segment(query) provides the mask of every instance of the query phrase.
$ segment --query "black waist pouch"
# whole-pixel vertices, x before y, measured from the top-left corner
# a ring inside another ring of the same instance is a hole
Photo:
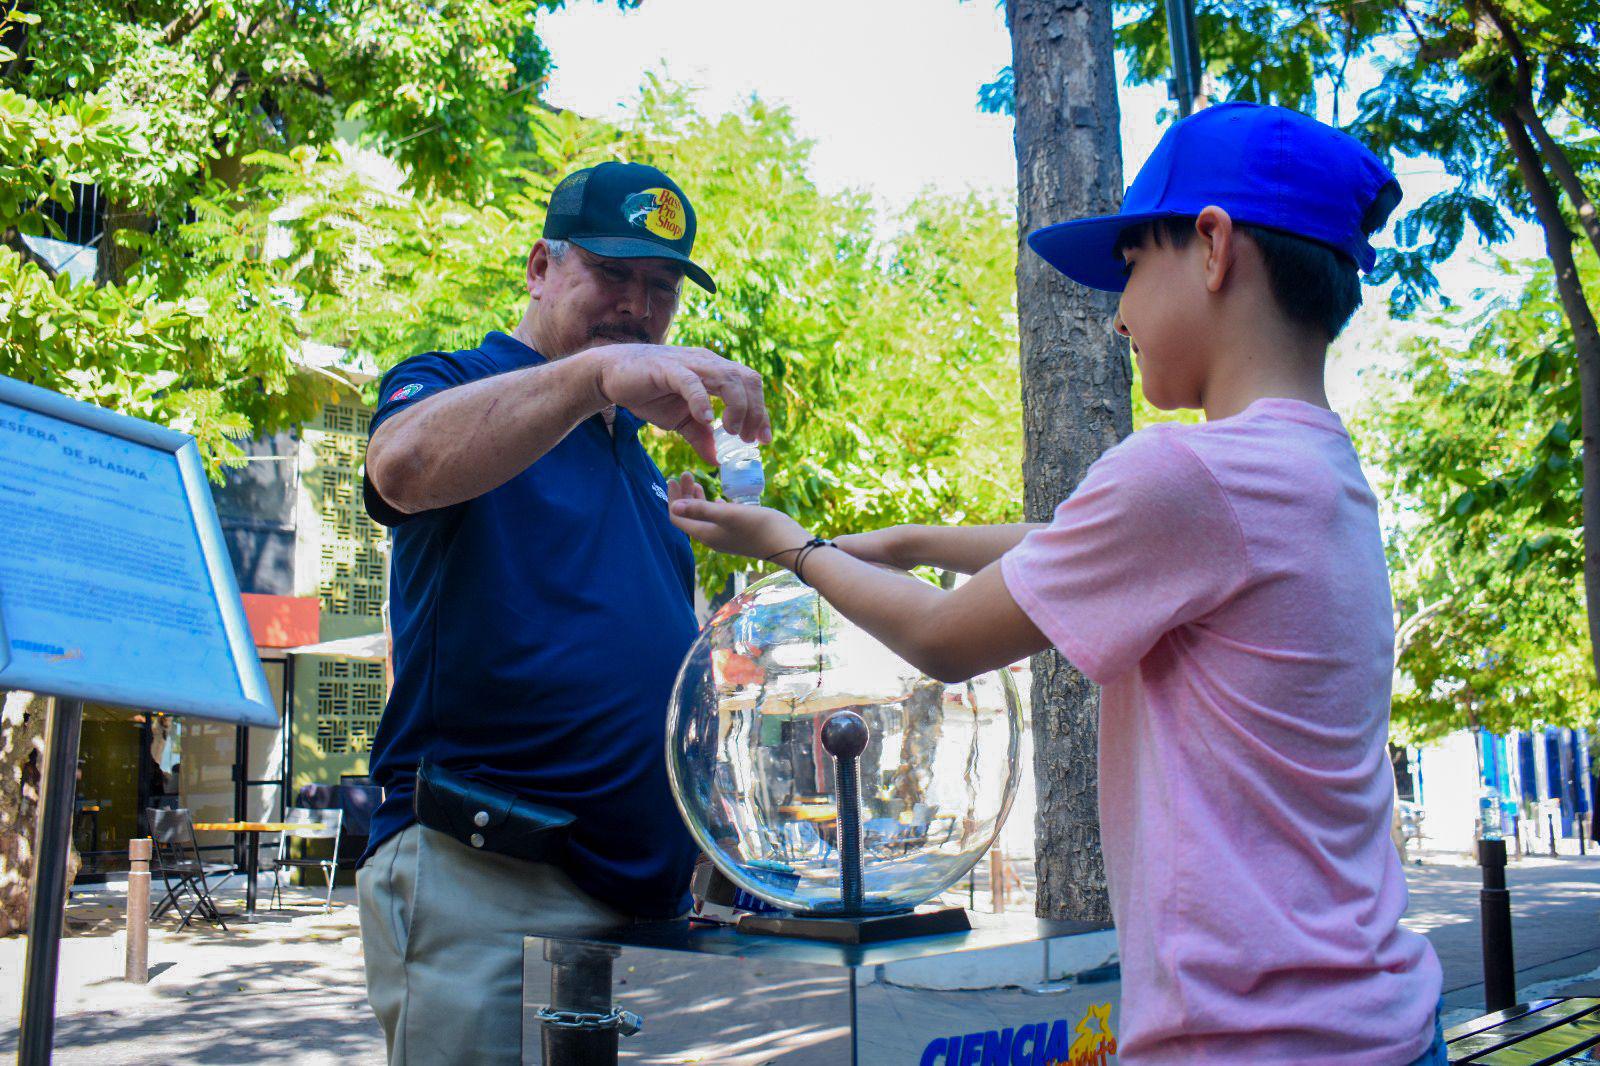
[[[553,862],[563,854],[574,816],[562,810],[526,801],[506,791],[467,778],[421,760],[416,775],[413,802],[414,814],[421,825],[448,835],[470,847],[533,862]]]

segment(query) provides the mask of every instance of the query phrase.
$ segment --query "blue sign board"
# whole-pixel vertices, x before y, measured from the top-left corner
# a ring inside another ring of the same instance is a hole
[[[255,651],[196,445],[184,434],[63,397],[56,393],[0,377],[0,687],[126,707],[273,728],[280,722]]]

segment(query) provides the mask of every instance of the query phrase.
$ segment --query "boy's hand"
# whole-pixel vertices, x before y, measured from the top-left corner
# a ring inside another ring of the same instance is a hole
[[[811,537],[798,523],[780,511],[751,505],[706,501],[697,484],[691,490],[679,478],[669,489],[671,520],[676,527],[713,550],[758,559],[768,559],[788,549],[798,549]],[[781,563],[793,563],[793,554],[775,560]]]
[[[858,559],[907,571],[913,564],[903,558],[903,527],[893,526],[880,529],[843,535],[835,538],[834,542],[837,547]]]

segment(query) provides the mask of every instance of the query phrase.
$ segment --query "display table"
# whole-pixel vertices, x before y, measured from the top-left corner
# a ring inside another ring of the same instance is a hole
[[[681,921],[637,924],[584,938],[530,936],[525,940],[524,1063],[569,1066],[554,1056],[547,1062],[538,1010],[552,1003],[550,955],[587,947],[609,958],[612,1005],[640,1016],[643,1030],[619,1040],[619,1062],[715,1062],[722,1066],[773,1062],[788,1066],[953,1066],[994,1061],[1009,1066],[1042,1066],[1053,1061],[1092,1066],[1113,1062],[1120,985],[1113,935],[1105,924],[974,914],[972,931],[859,946],[744,934],[727,927]]]

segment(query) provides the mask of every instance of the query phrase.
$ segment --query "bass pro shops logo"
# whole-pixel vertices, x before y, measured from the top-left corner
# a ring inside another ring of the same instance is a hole
[[[679,240],[684,236],[686,229],[686,213],[681,199],[670,190],[663,188],[651,188],[628,196],[623,203],[622,208],[628,224],[643,228],[656,235],[671,240]]]
[[[919,1066],[1107,1066],[1118,1049],[1110,1019],[1111,1003],[1091,1005],[1075,1027],[1070,1028],[1067,1019],[982,1032],[932,1040],[923,1051]]]

